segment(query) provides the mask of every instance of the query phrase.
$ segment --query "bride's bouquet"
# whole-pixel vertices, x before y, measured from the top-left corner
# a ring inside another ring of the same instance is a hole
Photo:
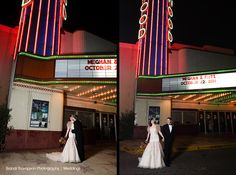
[[[138,146],[135,152],[141,155],[143,154],[143,152],[145,149],[147,145],[147,142],[146,141],[142,142],[141,142],[139,146],[139,148]]]
[[[140,147],[141,149],[145,149],[148,143],[149,142],[143,141],[145,142],[141,142]]]
[[[66,143],[66,139],[63,137],[62,136],[59,140],[59,142],[62,146],[63,145]]]

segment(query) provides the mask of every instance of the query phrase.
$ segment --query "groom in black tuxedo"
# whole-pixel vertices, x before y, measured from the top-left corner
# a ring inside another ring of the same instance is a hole
[[[167,124],[163,125],[161,130],[164,137],[164,159],[165,165],[169,167],[171,163],[171,156],[173,143],[175,135],[175,128],[173,124],[172,123],[172,119],[173,118],[169,117],[167,119]]]
[[[77,144],[76,144],[79,155],[81,162],[85,160],[84,146],[84,142],[83,127],[81,122],[78,118],[78,116],[71,115],[73,116],[75,121],[74,122],[74,130],[72,130],[72,133],[75,133],[76,137],[76,140]]]

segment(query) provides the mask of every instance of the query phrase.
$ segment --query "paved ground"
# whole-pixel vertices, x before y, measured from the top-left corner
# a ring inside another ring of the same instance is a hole
[[[183,136],[176,136],[175,142],[174,143],[173,150],[174,152],[187,151],[191,151],[215,149],[230,148],[236,148],[236,134],[234,135],[230,134],[228,135],[203,135]],[[144,140],[138,139],[132,140],[126,140],[120,141],[120,150],[123,151],[127,152],[131,154],[138,155],[142,154],[143,150],[143,149],[139,147]]]
[[[120,153],[119,168],[119,174],[122,175],[236,175],[235,161],[236,163],[236,149],[230,148],[225,149],[206,150],[202,151],[189,151],[183,152],[179,154],[176,154],[171,166],[169,167],[165,167],[161,169],[157,169],[155,170],[139,168],[137,167],[138,163],[138,158],[139,156],[125,152],[121,151]]]
[[[113,175],[117,174],[116,148],[115,144],[113,145],[103,145],[98,146],[98,145],[86,147],[86,155],[87,159],[81,163],[67,163],[55,162],[50,160],[46,158],[45,154],[51,152],[58,151],[60,150],[44,150],[32,151],[16,152],[12,152],[0,153],[0,175],[44,175],[48,174],[53,175],[76,175],[80,174],[93,175]]]
[[[167,167],[160,169],[154,170],[138,168],[138,157],[141,157],[143,152],[144,148],[140,148],[141,142],[144,141],[139,139],[133,140],[128,140],[120,141],[119,167],[119,174],[122,175],[160,175],[236,175],[235,161],[236,163],[236,135],[229,134],[227,135],[203,135],[181,136],[177,136],[174,143],[173,154],[173,161],[171,167]]]
[[[236,163],[236,136],[231,135],[217,136],[198,136],[178,136],[174,144],[175,158],[171,167],[157,170],[150,170],[137,168],[138,161],[138,157],[142,155],[143,149],[138,148],[143,140],[126,140],[120,142],[119,165],[120,175],[139,175],[143,174],[146,175],[150,174],[173,175],[230,175],[236,174],[235,161]],[[13,152],[0,153],[0,175],[42,175],[46,174],[55,175],[72,175],[76,174],[87,175],[117,175],[117,165],[116,144],[106,143],[101,144],[88,147],[86,147],[87,159],[82,163],[75,164],[71,163],[61,163],[52,161],[46,158],[45,154],[49,152],[57,151],[59,150],[41,150],[35,151]]]

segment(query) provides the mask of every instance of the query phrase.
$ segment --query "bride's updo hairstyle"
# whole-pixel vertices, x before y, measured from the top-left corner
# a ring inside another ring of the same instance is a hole
[[[67,119],[68,122],[72,120],[69,119],[74,115],[70,114],[68,117],[68,121]]]
[[[151,126],[152,125],[151,121],[154,120],[154,124],[157,124],[157,120],[156,119],[152,117],[152,118],[149,119],[149,121],[148,125]]]

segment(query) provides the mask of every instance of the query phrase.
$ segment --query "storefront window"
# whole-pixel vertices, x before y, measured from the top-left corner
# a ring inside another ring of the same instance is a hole
[[[183,111],[183,124],[197,124],[197,112],[195,111]]]
[[[95,127],[99,128],[100,126],[100,120],[99,113],[95,113]]]
[[[85,111],[78,109],[80,108],[76,109],[70,109],[68,108],[64,110],[64,114],[63,127],[65,131],[66,129],[66,125],[69,120],[69,116],[72,115],[70,114],[77,115],[79,120],[82,122],[83,128],[87,128],[89,129],[94,128],[94,127],[96,123],[96,121],[94,124],[94,113],[91,111]]]
[[[91,112],[79,111],[77,115],[78,115],[78,119],[81,120],[82,124],[84,128],[93,128],[94,126],[93,122],[94,120],[93,113]]]
[[[175,125],[182,124],[182,111],[172,111],[172,118],[174,122]]]

